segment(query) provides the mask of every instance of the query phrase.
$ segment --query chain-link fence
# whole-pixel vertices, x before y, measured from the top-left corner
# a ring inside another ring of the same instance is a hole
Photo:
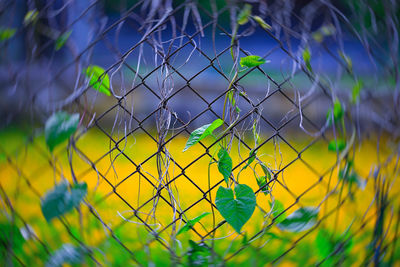
[[[397,265],[400,260],[400,253],[397,241],[399,223],[398,186],[399,120],[398,33],[400,6],[394,1],[216,1],[0,1],[2,125],[0,153],[2,210],[1,217],[1,260],[5,266],[60,266],[65,263],[109,266],[136,265],[233,266],[245,263],[258,266],[273,265]]]

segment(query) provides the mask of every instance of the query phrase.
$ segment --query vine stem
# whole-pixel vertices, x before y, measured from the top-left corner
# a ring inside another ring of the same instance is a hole
[[[215,221],[216,223],[215,214],[211,193],[211,165],[214,163],[213,158],[214,158],[216,153],[217,153],[217,149],[213,154],[208,165],[208,190],[212,214],[213,220],[213,229],[215,229]],[[211,247],[213,250],[214,246],[214,243],[215,231],[213,231],[212,236]]]
[[[236,69],[235,74],[230,83],[228,87],[228,90],[225,95],[224,103],[223,108],[222,119],[225,123],[226,111],[228,95],[231,89],[231,88],[237,77],[239,72]],[[225,138],[223,139],[224,147],[226,147],[226,142]],[[224,130],[224,131],[225,132],[227,130]],[[225,128],[225,126],[223,127]],[[229,127],[228,128],[229,130]]]

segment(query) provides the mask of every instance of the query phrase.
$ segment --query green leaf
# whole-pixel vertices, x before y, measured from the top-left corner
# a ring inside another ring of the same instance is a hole
[[[23,245],[25,241],[19,229],[15,224],[16,223],[12,223],[9,221],[1,221],[0,224],[0,258],[5,259],[2,257],[4,253],[5,254],[9,253],[8,249],[14,252],[20,252],[22,249]]]
[[[310,207],[306,207],[304,208],[300,208],[291,214],[287,216],[287,218],[281,222],[277,224],[278,228],[279,228],[284,231],[297,232],[301,232],[309,229],[315,225],[316,224],[319,210],[318,208]]]
[[[26,26],[33,22],[35,22],[37,18],[38,14],[37,10],[35,9],[33,10],[29,10],[24,17],[23,24]]]
[[[75,264],[81,264],[83,263],[84,255],[85,254],[82,248],[79,248],[74,246],[70,244],[63,244],[61,248],[54,252],[50,257],[46,263],[45,267],[61,267],[65,264],[67,263],[72,265]]]
[[[255,67],[263,64],[266,63],[266,60],[263,58],[259,56],[255,55],[249,55],[251,56],[241,57],[240,62],[241,67],[243,67],[245,66],[249,68]]]
[[[230,102],[232,106],[235,106],[236,103],[234,98],[233,96],[233,92],[234,94],[233,90],[230,90],[227,94],[229,95],[227,95]]]
[[[83,183],[77,183],[72,186],[71,191],[71,199],[72,205],[73,207],[77,207],[79,206],[81,202],[87,194],[87,185],[84,181]]]
[[[14,28],[0,28],[0,41],[5,41],[12,38],[15,34],[16,33],[16,29]]]
[[[344,112],[343,111],[343,107],[342,109],[341,103],[337,98],[334,103],[333,113],[334,115],[334,120],[336,121],[340,120],[343,116]]]
[[[346,146],[346,141],[343,139],[338,139],[336,140],[331,140],[328,145],[328,150],[331,151],[335,152],[338,151],[342,151]]]
[[[110,82],[108,74],[106,73],[104,69],[99,66],[96,65],[92,65],[87,68],[85,73],[88,78],[90,78],[90,80],[89,84],[96,90],[108,96],[112,95],[111,94],[109,87],[110,89]]]
[[[227,150],[223,148],[221,148],[218,153],[218,157],[219,159],[218,164],[218,168],[219,172],[223,175],[225,181],[229,186],[229,178],[231,174],[232,170],[232,160],[230,156],[229,155]]]
[[[252,18],[264,29],[267,30],[271,30],[272,28],[269,24],[264,21],[261,17],[257,16],[253,16]]]
[[[269,189],[267,185],[267,180],[266,176],[259,176],[255,178],[257,179],[256,180],[258,185],[262,192],[266,195],[269,193]]]
[[[215,202],[218,210],[227,222],[239,233],[242,227],[251,217],[254,211],[256,204],[256,199],[253,190],[248,186],[244,184],[237,184],[234,190],[220,186],[217,192]],[[234,198],[234,191],[235,195],[236,198]]]
[[[278,223],[279,223],[285,220],[286,216],[285,212],[284,214],[285,209],[284,206],[281,201],[275,199],[274,202],[269,202],[270,206],[272,210],[271,212],[275,219],[275,222]],[[277,217],[278,216],[280,217]]]
[[[260,137],[257,131],[257,122],[258,121],[254,120],[252,128],[252,130],[255,141],[256,147],[259,142],[260,144]]]
[[[203,218],[211,213],[209,212],[205,212],[203,213],[197,217],[193,219],[187,221],[187,223],[178,231],[177,236],[182,233],[185,232],[189,231],[193,226]]]
[[[61,111],[54,114],[46,121],[45,128],[45,136],[46,142],[50,150],[53,151],[54,147],[69,139],[72,134],[76,131],[79,121],[79,114],[70,114]]]
[[[7,161],[7,157],[4,153],[0,153],[0,163],[6,161]]]
[[[326,229],[319,229],[318,233],[314,242],[317,251],[317,255],[319,260],[324,260],[328,257],[328,261],[332,262],[336,262],[339,258],[346,257],[350,252],[353,246],[353,242],[349,232],[343,233],[339,235],[335,235],[331,233]],[[331,266],[332,264],[328,265],[327,263],[322,266]],[[333,255],[330,254],[335,251],[337,252]]]
[[[310,72],[313,72],[310,61],[311,61],[311,53],[308,47],[306,47],[303,51],[302,56],[304,61],[307,68]]]
[[[57,51],[61,49],[69,38],[72,32],[73,31],[68,31],[64,33],[57,38],[55,42],[55,50]]]
[[[183,150],[183,152],[190,148],[192,146],[196,144],[203,139],[208,136],[212,134],[214,130],[221,126],[224,122],[220,119],[217,119],[211,123],[198,128],[191,133],[189,138]]]
[[[252,6],[249,4],[245,4],[243,8],[239,14],[237,19],[237,23],[240,25],[243,25],[247,23],[249,19],[250,14],[251,16],[251,12]]]
[[[265,176],[266,176],[268,180],[269,182],[272,178],[270,169],[263,163],[260,164]]]
[[[49,221],[55,217],[59,217],[64,214],[76,207],[78,207],[81,202],[87,193],[87,187],[86,183],[81,183],[75,184],[71,189],[71,193],[68,189],[68,185],[65,181],[55,186],[53,190],[47,192],[44,198],[41,203],[42,212],[47,221]]]
[[[366,186],[367,180],[366,180],[362,178],[354,171],[352,162],[349,162],[344,169],[340,170],[339,173],[339,179],[343,179],[346,182],[350,184],[351,184],[355,183],[360,189],[364,190]]]
[[[254,161],[256,157],[256,150],[252,149],[249,154],[249,158],[247,163],[246,164],[243,168],[244,169],[246,169],[253,161],[254,163]]]
[[[187,254],[188,256],[188,266],[196,267],[199,266],[209,266],[210,262],[210,252],[208,247],[203,243],[198,244],[195,242],[191,240],[189,240],[190,249]]]
[[[353,87],[352,90],[352,100],[351,98],[352,103],[356,103],[359,99],[360,92],[363,86],[363,82],[360,80],[359,79]]]
[[[334,122],[336,123],[343,117],[344,113],[341,103],[337,98],[334,102],[333,113]],[[326,118],[328,122],[328,124],[331,124],[332,114],[332,109],[330,108],[327,113]]]
[[[319,259],[322,260],[329,256],[330,253],[333,252],[334,247],[333,246],[330,240],[331,236],[328,231],[324,229],[320,229],[318,232],[318,233],[314,242],[315,248],[316,246],[317,254]]]

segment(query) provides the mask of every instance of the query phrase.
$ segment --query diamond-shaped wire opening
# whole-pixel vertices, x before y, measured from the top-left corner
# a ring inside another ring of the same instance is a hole
[[[259,105],[262,110],[262,114],[268,121],[272,123],[275,128],[277,129],[283,125],[287,121],[288,121],[292,114],[294,114],[298,109],[288,97],[279,89],[268,96],[266,98],[262,99]]]

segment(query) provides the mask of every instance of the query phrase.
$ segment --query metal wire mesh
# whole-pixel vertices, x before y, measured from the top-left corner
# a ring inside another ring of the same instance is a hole
[[[254,14],[264,18],[272,27],[264,28],[252,20],[234,33],[236,17],[245,3],[222,4],[218,1],[116,1],[94,1],[79,3],[72,1],[28,1],[24,6],[29,10],[37,10],[36,22],[17,28],[15,36],[25,47],[24,61],[18,61],[8,42],[1,43],[3,58],[10,64],[9,75],[5,80],[4,92],[9,94],[3,107],[21,105],[20,109],[2,115],[5,121],[23,121],[27,138],[10,150],[7,143],[1,146],[1,152],[5,157],[1,186],[3,217],[26,229],[44,218],[33,218],[25,208],[28,202],[35,203],[39,208],[45,192],[61,179],[89,183],[89,194],[75,214],[61,217],[54,223],[54,232],[61,236],[62,241],[55,241],[50,234],[32,230],[28,231],[38,265],[62,243],[71,242],[85,248],[88,265],[115,265],[122,264],[147,265],[151,262],[175,265],[186,264],[191,252],[184,242],[189,238],[206,247],[211,253],[215,265],[234,265],[246,262],[260,265],[299,261],[298,264],[349,264],[350,255],[344,252],[347,245],[368,231],[373,232],[369,247],[357,263],[366,265],[397,260],[398,208],[396,178],[398,174],[398,153],[396,112],[387,112],[387,105],[396,105],[396,89],[378,96],[372,91],[365,91],[360,102],[352,111],[347,93],[336,88],[344,84],[334,84],[341,78],[326,76],[334,67],[338,75],[354,74],[344,55],[343,32],[352,31],[352,25],[340,9],[342,5],[323,1],[298,2],[294,1],[251,1]],[[242,170],[254,153],[258,153],[255,162],[267,162],[273,176],[265,187],[271,189],[267,197],[263,195],[263,188],[256,188],[257,205],[254,217],[240,234],[235,234],[219,214],[215,205],[215,193],[224,180],[212,164],[206,169],[208,162],[218,162],[214,150],[225,140],[236,149],[232,177],[254,186],[255,182],[248,177],[255,169]],[[344,190],[345,182],[337,177],[348,157],[363,157],[360,147],[367,133],[377,131],[377,162],[360,168],[374,167],[366,177],[373,193],[368,205],[352,214],[346,206],[361,204],[364,192],[354,186]],[[50,155],[43,143],[41,126],[50,113],[61,109],[81,113],[80,129],[66,145]],[[338,97],[349,106],[343,124],[352,134],[353,143],[344,157],[335,152],[325,159],[326,147],[338,131],[325,115]],[[278,222],[296,209],[311,205],[320,209],[317,223],[301,234],[285,234],[275,229]],[[226,132],[217,139],[200,141],[190,154],[181,152],[184,142],[195,128],[223,117]],[[94,90],[81,72],[90,64],[102,65],[110,77],[112,96],[106,97]],[[332,236],[346,232],[345,237],[331,249],[325,258],[316,257],[307,240],[314,239],[320,229],[327,226],[332,230]],[[255,54],[272,61],[264,66],[248,68],[233,78],[241,57]],[[0,7],[2,18],[23,18],[19,1],[2,1]],[[181,238],[175,233],[200,211],[209,211],[213,214],[189,229],[190,236]],[[313,40],[316,27],[334,24],[337,31],[324,42]],[[5,264],[32,265],[6,244]],[[313,61],[330,62],[320,68],[309,69],[303,59],[302,50],[312,45]],[[54,39],[71,30],[71,38],[59,52],[54,51]],[[285,209],[276,215],[268,204],[280,195],[285,199]],[[224,110],[224,100],[232,88],[235,103]],[[112,247],[121,259],[119,263],[106,253]],[[394,144],[383,152],[379,148],[380,142]],[[269,243],[280,245],[276,253],[270,252]],[[355,253],[366,245],[361,240]],[[254,134],[260,135],[260,141],[254,143]],[[198,179],[207,177],[207,172],[212,174],[208,181]],[[387,98],[394,98],[394,104],[387,104]],[[87,230],[90,225],[95,225],[96,231]],[[392,133],[381,140],[381,134]],[[105,14],[111,4],[113,11]],[[385,230],[377,235],[380,226]]]

